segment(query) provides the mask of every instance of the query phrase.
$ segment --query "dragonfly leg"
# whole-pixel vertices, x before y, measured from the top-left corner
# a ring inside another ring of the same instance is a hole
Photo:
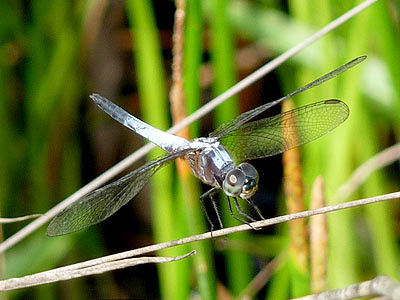
[[[215,211],[219,224],[221,229],[225,227],[223,225],[222,223],[221,216],[216,202],[214,196],[216,194],[210,194],[209,196]]]
[[[254,208],[259,216],[262,220],[265,220],[264,216],[262,215],[260,210],[256,204],[250,199],[245,199],[250,206]]]
[[[228,204],[230,215],[234,218],[242,223],[246,224],[252,228],[252,229],[256,230],[257,229],[248,222],[240,218],[234,214],[232,208],[230,200],[230,197],[226,195],[226,197]],[[235,205],[237,209],[236,202],[237,202],[235,199]]]
[[[257,221],[256,220],[247,214],[242,211],[238,201],[237,198],[238,197],[233,197],[234,203],[237,210],[239,214],[248,219],[252,221],[253,222]]]
[[[213,197],[213,195],[217,192],[217,188],[214,187],[202,195],[200,197],[200,201],[201,205],[206,217],[208,222],[210,225],[210,229],[211,237],[214,238],[213,235],[214,224],[209,216],[205,206],[204,202],[207,197],[209,197],[217,214],[218,220],[220,224],[221,228],[223,228],[223,227],[217,207],[216,203]]]

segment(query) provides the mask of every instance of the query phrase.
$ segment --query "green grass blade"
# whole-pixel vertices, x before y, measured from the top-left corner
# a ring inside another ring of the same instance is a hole
[[[131,24],[131,31],[133,39],[133,44],[139,94],[140,95],[143,120],[156,127],[165,130],[168,126],[168,106],[165,74],[163,68],[161,52],[153,13],[150,1],[144,0],[132,0],[126,2],[128,17]],[[172,166],[167,166],[158,172],[151,180],[152,219],[155,238],[156,242],[172,240],[180,235],[181,230],[176,222],[176,215],[174,211],[173,170]],[[186,299],[189,291],[188,276],[183,276],[188,265],[188,260],[172,264],[158,264],[162,299]],[[159,253],[159,255],[172,256],[182,254],[178,249],[168,249]],[[152,152],[149,158],[153,158],[161,154],[161,150]]]
[[[216,1],[207,1],[209,18],[211,27],[211,56],[214,75],[213,91],[215,95],[222,93],[237,81],[237,77],[235,69],[235,44],[234,37],[229,20],[227,15],[228,1],[222,0]],[[250,282],[252,274],[251,260],[249,255],[240,251],[230,250],[226,252],[226,266],[228,278],[229,288],[234,295],[238,295],[247,285]],[[216,126],[237,116],[239,112],[237,104],[237,96],[216,107],[215,114]],[[229,212],[225,197],[221,198],[221,210],[223,214],[223,221],[227,227],[237,224],[229,214]],[[230,237],[233,239],[246,239],[247,233],[243,233]]]
[[[201,0],[187,1],[186,6],[186,16],[184,46],[184,66],[183,68],[184,88],[187,110],[189,114],[196,110],[200,105],[201,101],[200,84],[200,80],[199,75],[202,62],[202,27]],[[212,243],[208,241],[196,243],[197,254],[193,259],[193,264],[196,275],[198,289],[202,299],[216,299],[216,278],[212,254]],[[207,231],[208,229],[199,200],[200,194],[200,185],[197,179],[192,176],[187,176],[185,183],[181,184],[183,191],[184,199],[183,203],[185,207],[186,220],[189,233],[191,235]],[[190,126],[190,131],[191,137],[198,137],[200,133],[198,122]]]

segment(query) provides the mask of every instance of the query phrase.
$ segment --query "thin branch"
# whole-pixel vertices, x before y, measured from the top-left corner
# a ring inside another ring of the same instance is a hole
[[[22,221],[30,219],[35,218],[42,216],[42,214],[31,214],[33,215],[28,215],[19,217],[11,218],[0,218],[0,224],[13,223]]]
[[[119,266],[118,262],[151,252],[193,242],[226,235],[251,229],[247,224],[213,231],[213,235],[209,232],[184,238],[178,240],[165,242],[115,254],[102,257],[79,263],[23,277],[23,279],[14,278],[0,282],[0,290],[10,289],[11,284],[17,280],[21,285],[24,282],[35,283],[35,285],[45,283],[75,278],[80,274],[84,276],[106,272],[102,265],[105,265],[111,270],[116,269],[115,266]],[[353,201],[302,212],[277,217],[251,223],[252,227],[265,227],[301,218],[304,218],[316,215],[359,206],[369,204],[400,198],[400,192],[399,192]],[[135,260],[128,260],[133,266],[139,263]],[[32,277],[38,274],[42,274],[38,277]],[[186,255],[194,255],[192,252]],[[171,260],[176,260],[176,257]],[[32,278],[36,279],[33,282]],[[97,270],[104,270],[100,272]]]
[[[17,289],[55,282],[77,278],[95,274],[99,274],[110,271],[134,266],[142,264],[153,263],[163,263],[177,261],[196,254],[196,251],[192,251],[182,256],[172,257],[149,257],[129,258],[91,266],[72,269],[64,269],[61,273],[59,269],[42,272],[18,278],[13,278],[6,280],[0,281],[0,291],[4,291]]]
[[[284,62],[320,38],[347,21],[374,3],[379,0],[367,0],[360,4],[327,25],[302,42],[276,58],[242,80],[222,94],[211,101],[189,116],[168,130],[169,133],[175,133],[207,114],[217,106],[264,76],[276,68]],[[89,192],[99,187],[123,171],[145,155],[156,146],[152,144],[147,144],[136,151],[93,180],[60,203],[51,209],[41,217],[26,226],[2,243],[0,245],[0,254],[17,243],[44,224],[56,215],[62,210],[76,201]]]
[[[392,279],[388,276],[381,275],[371,280],[362,282],[357,284],[354,284],[344,288],[325,292],[318,294],[292,299],[293,300],[346,300],[377,295],[385,296],[388,299],[396,300],[400,300],[400,284]]]
[[[226,235],[251,229],[248,225],[245,224],[213,231],[213,235],[209,232],[191,236],[184,238],[148,246],[111,255],[95,259],[81,263],[59,268],[57,269],[60,270],[81,267],[86,267],[112,261],[123,259],[128,257],[137,256],[171,247],[198,241]],[[265,227],[293,220],[331,212],[379,202],[400,198],[400,192],[391,193],[383,195],[359,200],[352,201],[331,206],[324,207],[312,210],[300,212],[292,214],[280,216],[268,219],[251,223],[254,227]]]
[[[377,170],[386,166],[400,159],[400,142],[382,151],[371,158],[364,163],[355,170],[349,180],[338,189],[333,199],[334,203],[339,199],[344,201],[368,178],[370,174]]]

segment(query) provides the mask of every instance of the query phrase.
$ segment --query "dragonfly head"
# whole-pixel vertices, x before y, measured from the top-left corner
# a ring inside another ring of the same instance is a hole
[[[227,173],[227,174],[223,182],[223,189],[225,193],[229,196],[234,197],[239,197],[243,199],[247,199],[253,196],[256,191],[258,187],[258,182],[259,178],[258,173],[252,165],[248,163],[241,163],[239,166]]]

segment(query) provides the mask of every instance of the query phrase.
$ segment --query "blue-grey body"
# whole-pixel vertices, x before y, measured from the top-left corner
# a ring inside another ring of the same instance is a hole
[[[125,111],[107,99],[99,95],[93,95],[92,97],[99,106],[112,117],[128,128],[145,138],[169,153],[174,153],[189,150],[184,157],[188,163],[194,175],[207,184],[214,186],[218,186],[217,178],[225,179],[225,174],[235,167],[233,160],[229,153],[220,143],[216,138],[211,137],[205,138],[206,137],[199,138],[189,141],[181,137],[160,130],[144,122]]]
[[[193,148],[198,150],[188,152],[185,156],[186,161],[188,162],[193,174],[207,184],[216,187],[221,187],[220,184],[225,177],[227,173],[235,168],[234,161],[229,153],[220,143],[216,138],[199,138],[192,141],[189,145]]]

